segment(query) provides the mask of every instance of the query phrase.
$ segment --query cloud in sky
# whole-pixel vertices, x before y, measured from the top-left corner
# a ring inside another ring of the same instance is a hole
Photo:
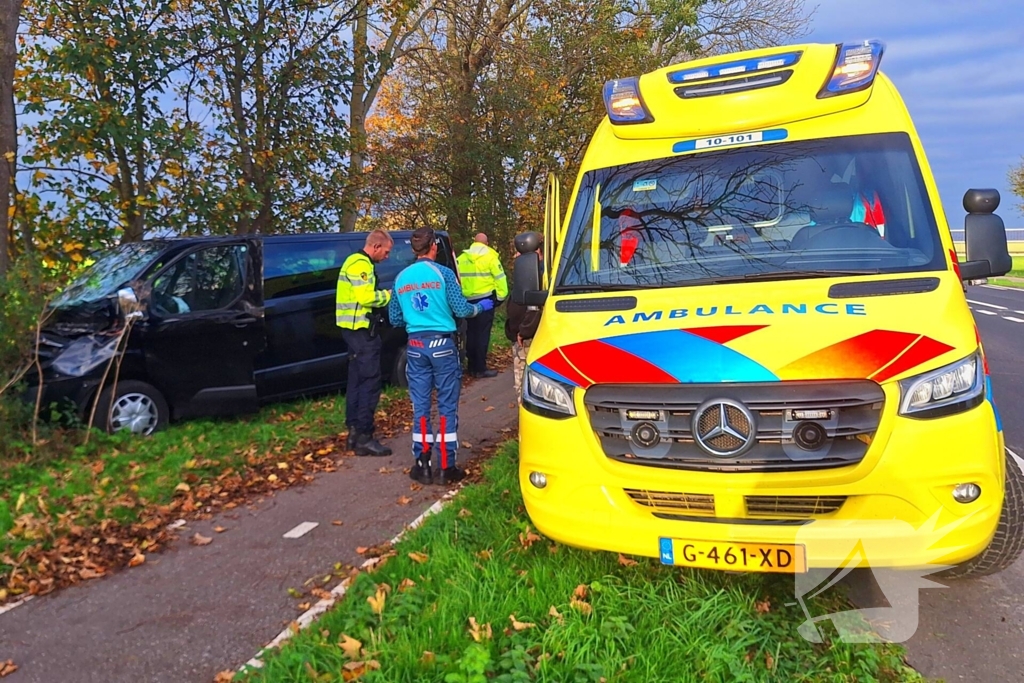
[[[1010,192],[1006,173],[1024,157],[1024,69],[1018,68],[1024,47],[1024,2],[1014,0],[821,0],[813,17],[808,42],[839,42],[878,37],[887,45],[881,68],[894,81],[911,113],[932,168],[951,228],[962,228],[964,211],[961,204],[963,193],[970,187],[997,187],[1002,197],[999,213],[1009,227],[1024,227],[1024,215],[1018,207],[1024,201]]]

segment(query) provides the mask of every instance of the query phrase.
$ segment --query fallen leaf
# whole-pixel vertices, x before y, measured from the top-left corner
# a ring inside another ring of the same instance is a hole
[[[174,490],[177,492],[188,493],[191,489],[189,485],[183,482],[177,485]]]
[[[213,683],[229,683],[235,679],[236,671],[230,670],[225,670],[216,674],[215,678]]]
[[[0,678],[5,677],[17,671],[19,667],[11,660],[9,659],[3,662],[0,662]]]
[[[228,529],[222,526],[218,526],[213,527],[213,531],[217,533],[223,533],[227,531]]]
[[[528,549],[536,542],[542,540],[541,536],[540,536],[535,533],[528,527],[526,533],[519,533],[519,540],[522,547]]]
[[[410,490],[415,492],[420,490],[424,487],[423,486],[422,484],[416,483],[415,482],[410,485]]]
[[[580,600],[573,596],[570,602],[570,607],[582,613],[583,615],[588,616],[592,614],[592,606],[587,602]]]
[[[491,412],[495,410],[494,406],[489,406],[483,410],[485,411],[483,412]]]
[[[386,600],[386,593],[383,589],[378,588],[374,596],[369,596],[366,601],[369,603],[374,614],[381,615],[384,609]]]
[[[309,609],[311,607],[311,603],[309,602],[305,602],[297,604],[297,609],[301,611],[305,611]]]
[[[420,661],[425,664],[432,664],[435,662],[436,658],[435,654],[430,651],[424,651]]]
[[[345,523],[341,520],[334,520],[330,523],[335,526],[341,526]]]
[[[517,620],[514,614],[510,615],[510,619],[512,626],[515,631],[521,631],[537,627],[535,623],[523,622]]]
[[[278,481],[279,479],[277,475],[275,474],[270,474],[267,478],[268,482],[269,482],[273,483]]]
[[[768,670],[773,670],[775,666],[775,661],[771,653],[766,653],[766,666]]]
[[[407,496],[401,496],[397,501],[398,504],[404,506],[409,504],[412,502],[412,498],[411,498]]]
[[[294,588],[289,587],[287,591],[290,596],[297,599],[304,597],[304,594],[300,591]]]
[[[1,603],[7,600],[8,596],[8,591],[5,589],[0,588],[0,603]]]
[[[24,505],[26,501],[26,496],[23,491],[19,496],[15,505],[15,512],[19,512]]]
[[[382,467],[378,470],[380,474],[386,474],[384,475],[390,474],[394,472],[394,469],[387,467]]]
[[[472,449],[473,445],[469,442],[468,441],[464,441],[460,443],[462,447],[468,449]]]
[[[363,555],[367,553],[369,549],[368,547],[364,547],[360,546],[362,547],[357,547],[356,550],[357,554]]]
[[[462,508],[457,514],[458,517],[463,518],[467,518],[472,516],[472,512],[466,508]]]
[[[398,588],[399,592],[402,592],[416,586],[415,582],[409,578],[403,579]]]
[[[755,602],[755,610],[760,614],[765,614],[769,612],[771,608],[771,604],[769,598],[764,600]]]
[[[629,567],[630,566],[634,566],[638,564],[638,562],[629,558],[625,557],[623,554],[619,553],[618,558],[618,563],[623,566]]]
[[[557,544],[553,543],[548,548],[550,553],[552,554],[556,554],[559,550],[559,546]]]
[[[574,591],[573,596],[579,599],[584,600],[588,597],[588,587],[584,584],[579,584]]]
[[[559,624],[564,624],[564,618],[562,614],[557,610],[555,606],[551,606],[548,614],[553,617],[557,620]]]
[[[491,627],[489,623],[480,625],[472,615],[469,619],[469,627],[468,631],[475,642],[480,642],[491,639],[493,635]]]
[[[90,580],[100,578],[104,576],[104,572],[99,571],[95,571],[87,568],[83,568],[78,573],[81,579],[86,580]]]
[[[492,559],[492,550],[488,549],[484,549],[476,553],[476,556],[480,559],[486,561]]]
[[[191,544],[198,546],[204,546],[208,545],[213,542],[211,537],[206,537],[197,532],[193,536],[191,540]]]
[[[146,560],[146,556],[141,552],[137,552],[129,561],[129,567],[136,567],[144,564]]]
[[[418,564],[423,564],[427,562],[429,558],[429,556],[423,553],[413,552],[408,553],[408,557]]]
[[[329,448],[324,448],[317,451],[317,455],[321,456],[325,456],[330,454],[333,451]]]
[[[286,462],[278,462],[276,467],[280,470],[285,470],[289,469],[289,464]]]

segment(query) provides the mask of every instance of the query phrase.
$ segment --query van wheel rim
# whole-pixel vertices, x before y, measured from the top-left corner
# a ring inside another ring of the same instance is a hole
[[[159,413],[155,403],[148,395],[137,393],[130,393],[119,397],[112,408],[110,421],[112,430],[116,432],[126,430],[139,435],[151,435],[158,424]]]

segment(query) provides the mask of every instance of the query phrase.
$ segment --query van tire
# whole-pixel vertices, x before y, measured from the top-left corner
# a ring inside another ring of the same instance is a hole
[[[139,435],[147,436],[166,427],[170,417],[169,407],[161,392],[148,383],[135,380],[125,380],[106,388],[101,392],[92,426],[110,433],[128,429]],[[121,426],[113,424],[123,409],[122,419],[128,423]],[[110,420],[112,403],[114,407],[114,420]],[[91,405],[86,409],[91,412]]]
[[[406,371],[408,358],[407,353],[407,347],[403,345],[396,354],[390,378],[391,384],[400,388],[407,389],[408,383]]]
[[[944,578],[971,578],[985,576],[997,573],[1011,566],[1018,558],[1024,550],[1024,473],[1014,458],[1007,451],[1006,458],[1006,479],[1003,506],[997,528],[993,539],[981,554],[938,575]]]

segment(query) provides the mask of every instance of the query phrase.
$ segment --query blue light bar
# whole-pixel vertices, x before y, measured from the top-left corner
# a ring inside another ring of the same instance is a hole
[[[641,95],[638,78],[630,76],[630,78],[607,81],[604,87],[604,99],[609,118],[613,124],[629,124],[653,122],[653,118],[646,108]]]
[[[884,44],[876,39],[855,43],[845,43],[838,46],[837,58],[830,79],[818,94],[818,99],[858,91],[870,87],[877,73],[884,50]]]
[[[682,84],[740,74],[747,74],[792,66],[800,60],[803,53],[799,51],[719,64],[705,67],[671,72],[667,75],[669,82],[675,84]]]

